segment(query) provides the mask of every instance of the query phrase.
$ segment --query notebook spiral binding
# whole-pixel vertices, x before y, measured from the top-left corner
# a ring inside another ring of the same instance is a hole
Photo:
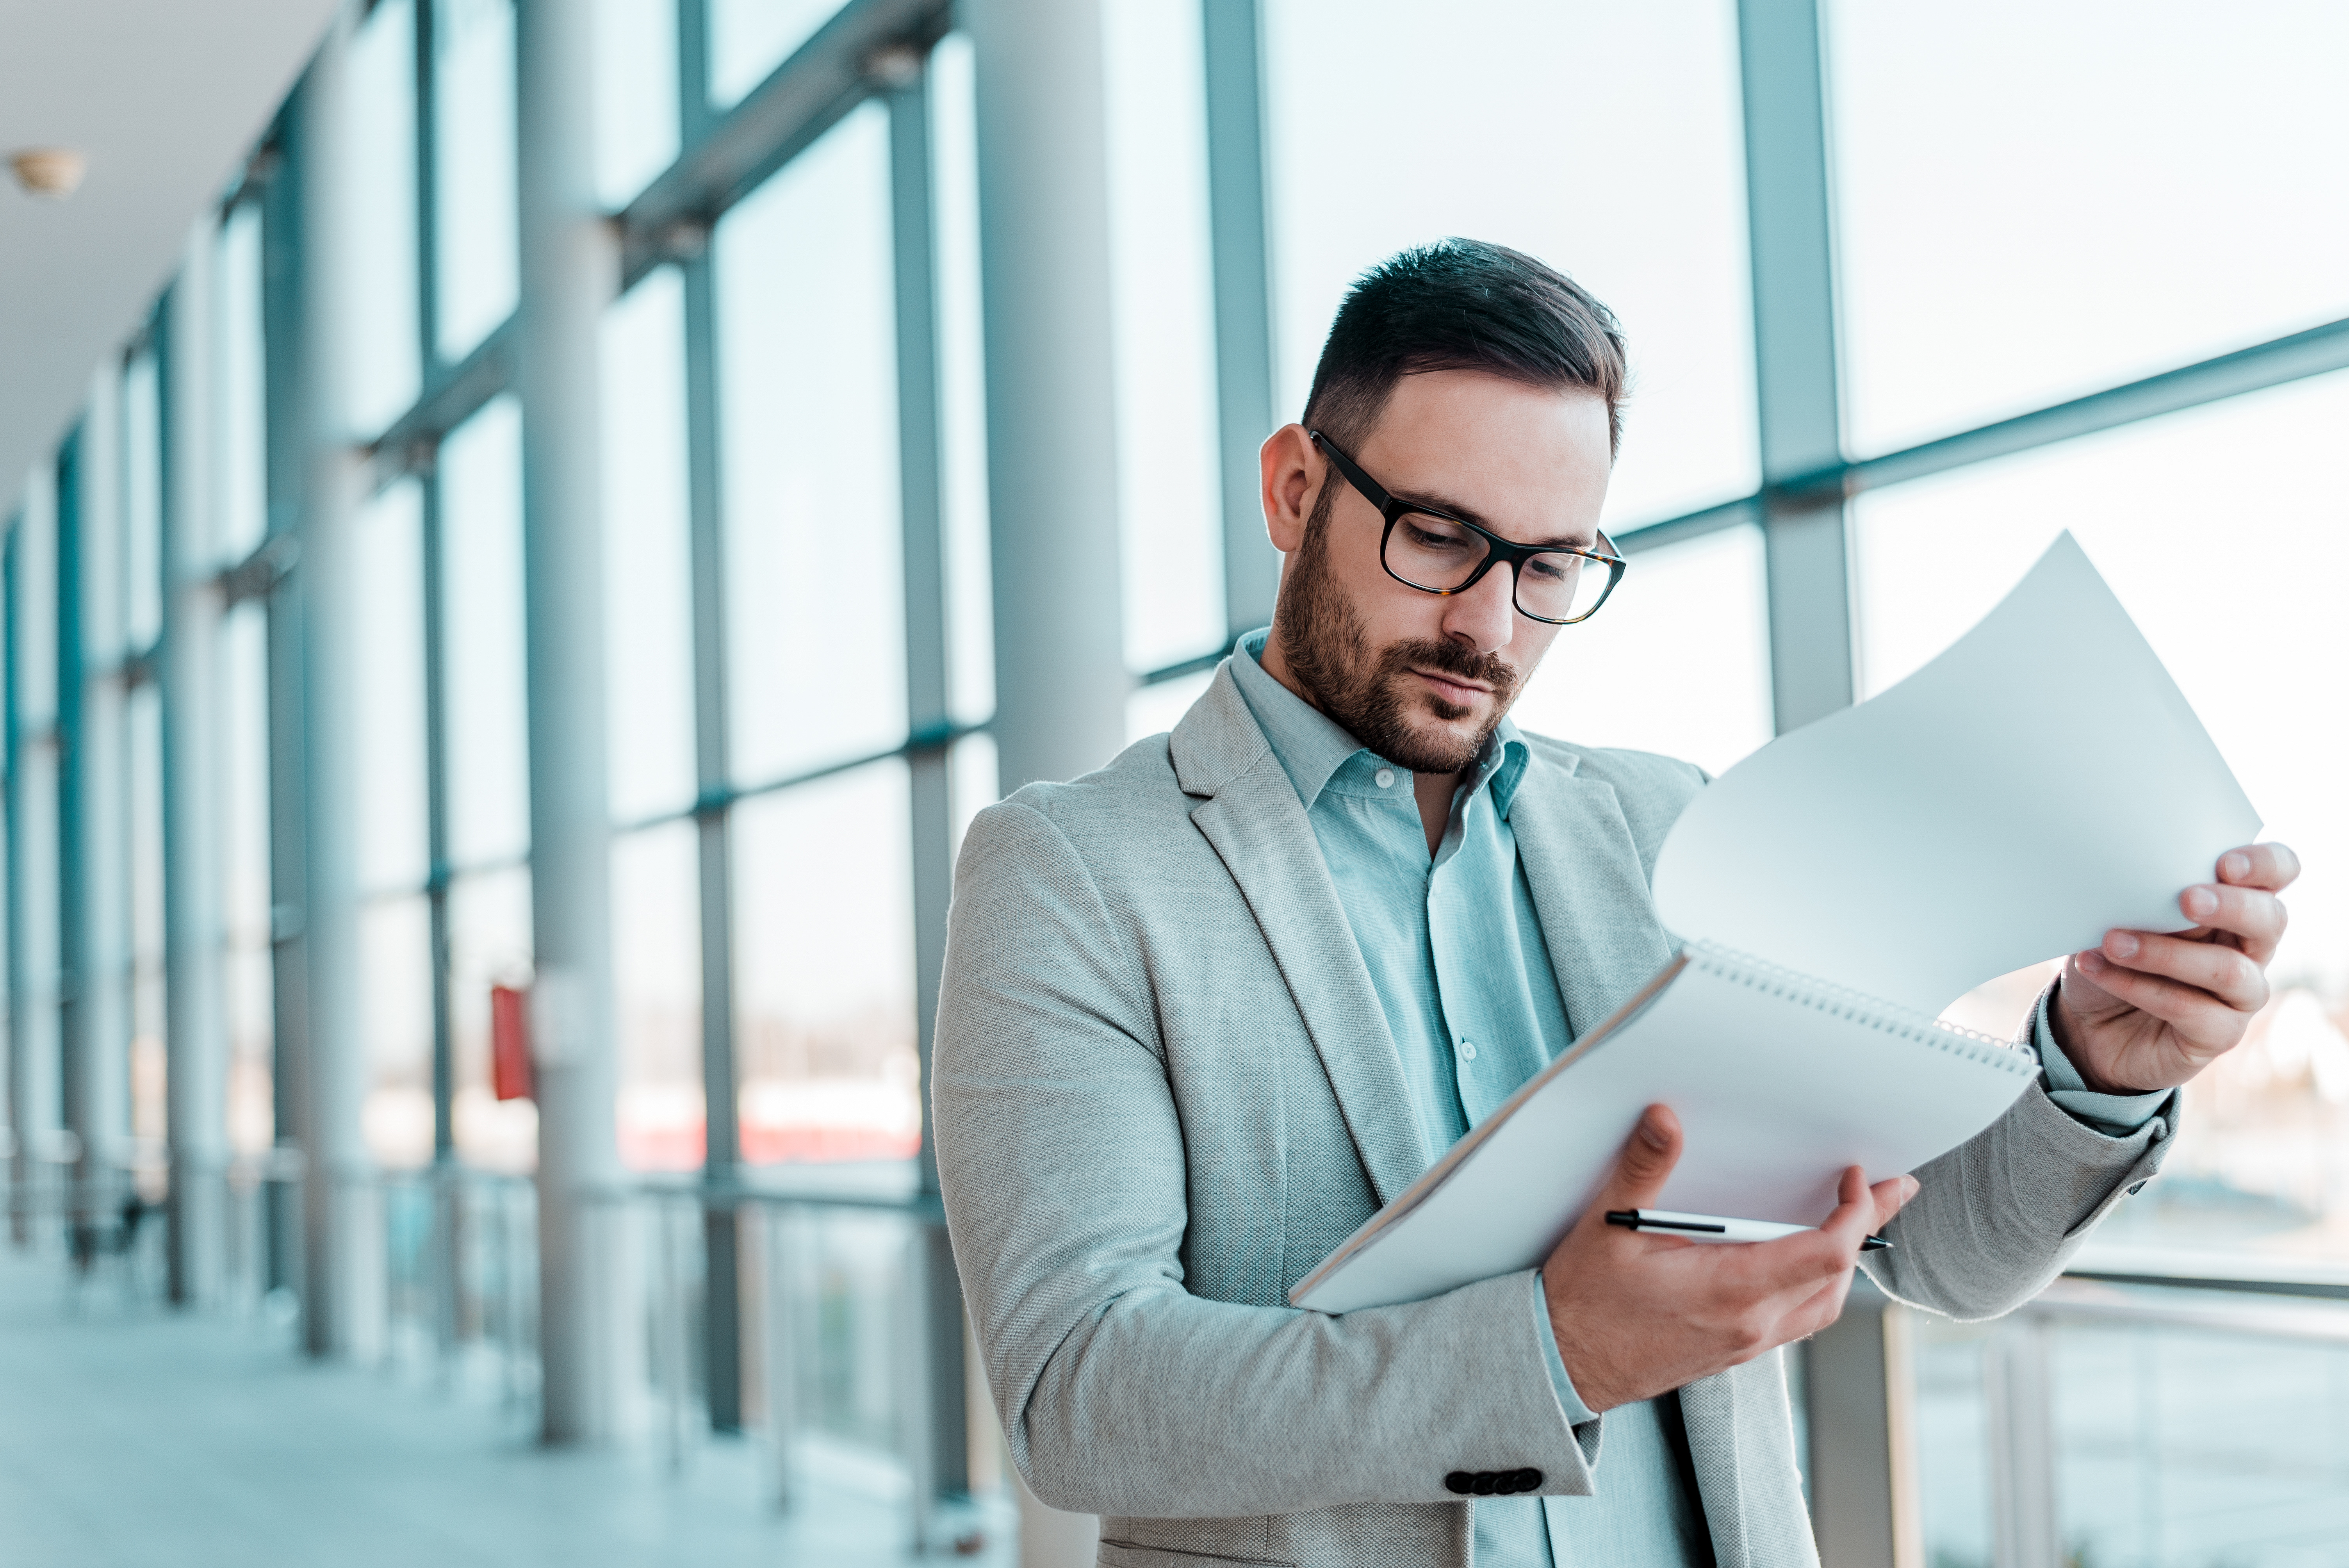
[[[1743,953],[1702,942],[1689,942],[1684,947],[1692,961],[1717,976],[1964,1057],[2026,1076],[2038,1072],[2036,1061],[2012,1043],[1978,1031],[1952,1025],[1848,987],[1832,984]]]

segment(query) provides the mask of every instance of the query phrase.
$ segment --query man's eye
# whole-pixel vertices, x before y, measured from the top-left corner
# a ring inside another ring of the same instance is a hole
[[[1443,529],[1441,525],[1428,526],[1407,519],[1405,524],[1412,542],[1417,546],[1433,549],[1455,549],[1466,544],[1466,536],[1459,531]]]
[[[1534,557],[1522,568],[1526,573],[1546,582],[1561,583],[1569,581],[1575,576],[1578,564],[1578,558],[1545,555]]]

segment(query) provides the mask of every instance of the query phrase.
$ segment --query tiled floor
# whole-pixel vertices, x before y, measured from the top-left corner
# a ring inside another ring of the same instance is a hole
[[[802,1503],[787,1515],[772,1503],[765,1446],[749,1441],[701,1444],[678,1478],[652,1452],[554,1453],[533,1445],[522,1418],[489,1399],[441,1393],[391,1373],[305,1364],[286,1350],[282,1329],[167,1313],[101,1286],[76,1304],[61,1262],[0,1247],[0,1563],[19,1568],[540,1568],[897,1564],[909,1561],[907,1516],[882,1485],[816,1456],[805,1469]],[[986,1553],[958,1562],[1008,1563],[1008,1529],[995,1528]]]

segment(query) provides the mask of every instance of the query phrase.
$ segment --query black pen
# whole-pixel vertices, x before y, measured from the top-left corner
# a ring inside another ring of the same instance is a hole
[[[1660,1211],[1609,1211],[1604,1217],[1609,1225],[1680,1235],[1697,1242],[1746,1243],[1774,1240],[1818,1227]],[[1870,1234],[1863,1240],[1861,1251],[1890,1250],[1892,1243],[1881,1236]]]

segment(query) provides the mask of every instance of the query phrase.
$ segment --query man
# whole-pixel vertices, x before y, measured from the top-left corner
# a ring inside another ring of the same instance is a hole
[[[1622,1151],[1608,1190],[1541,1267],[1414,1304],[1330,1315],[1288,1308],[1286,1290],[1536,1070],[1625,1001],[1670,955],[1648,883],[1665,830],[1705,779],[1692,766],[1523,735],[1505,715],[1556,637],[1601,605],[1621,566],[1597,526],[1619,429],[1623,345],[1607,311],[1559,273],[1504,248],[1454,240],[1392,258],[1357,284],[1333,324],[1304,417],[1263,447],[1263,509],[1285,566],[1274,626],[1245,639],[1180,725],[1071,784],[1028,786],[974,821],[959,865],[936,1050],[936,1144],[956,1253],[1012,1457],[1043,1501],[1102,1516],[1101,1562],[1133,1568],[1253,1563],[1532,1567],[1813,1563],[1779,1347],[1836,1318],[1867,1233],[1887,1228],[1897,1245],[1863,1266],[1900,1298],[1966,1318],[2001,1314],[2040,1289],[2106,1209],[2156,1171],[2177,1124],[2177,1087],[2235,1043],[2260,1006],[2295,861],[2281,845],[2238,850],[2179,902],[2198,929],[2177,936],[2117,932],[2070,961],[2031,1026],[2044,1082],[1983,1133],[1914,1177],[1846,1171],[1839,1206],[1819,1231],[1763,1244],[1710,1248],[1604,1226],[1599,1211],[1651,1205],[1681,1148],[1670,1109],[1651,1107]]]

